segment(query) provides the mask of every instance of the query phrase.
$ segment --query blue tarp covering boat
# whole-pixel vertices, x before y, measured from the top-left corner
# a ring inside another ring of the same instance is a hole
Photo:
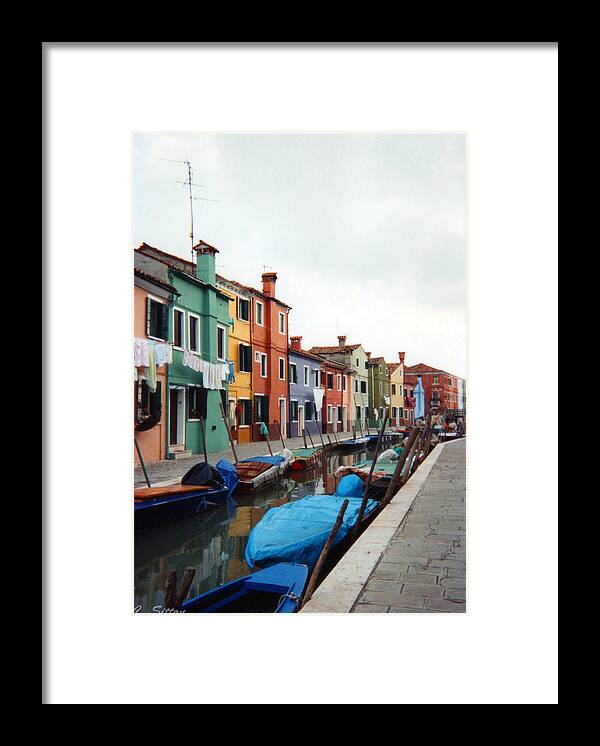
[[[308,578],[308,567],[302,564],[288,563],[281,563],[238,579],[193,598],[183,603],[179,610],[188,613],[238,613],[242,612],[275,613],[292,613],[296,611]]]
[[[334,495],[313,495],[269,510],[258,524],[251,532],[246,546],[245,559],[249,566],[268,566],[278,562],[299,562],[311,568],[315,565],[320,553],[335,522],[344,499],[348,499],[349,503],[334,542],[334,546],[340,543],[349,533],[356,523],[365,486],[362,480],[355,475],[349,475],[342,478]],[[368,514],[379,504],[374,500],[368,500],[364,515]]]

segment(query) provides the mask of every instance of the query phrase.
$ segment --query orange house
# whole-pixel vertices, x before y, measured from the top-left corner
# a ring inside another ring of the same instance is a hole
[[[254,293],[252,321],[253,369],[252,381],[254,402],[253,415],[253,440],[259,441],[264,439],[260,432],[260,422],[269,426],[270,439],[279,439],[278,423],[284,438],[287,438],[287,424],[289,417],[288,376],[288,318],[290,307],[276,298],[275,292],[277,275],[274,271],[262,274],[262,291],[252,288],[248,288]]]
[[[148,366],[136,366],[135,341],[164,344],[167,338],[167,317],[172,297],[178,295],[177,291],[162,278],[148,272],[152,269],[145,265],[143,270],[136,266],[134,272],[134,435],[146,463],[166,459],[167,398],[167,363],[156,366],[156,387],[154,391],[148,384]],[[134,447],[134,463],[138,463],[139,459]]]

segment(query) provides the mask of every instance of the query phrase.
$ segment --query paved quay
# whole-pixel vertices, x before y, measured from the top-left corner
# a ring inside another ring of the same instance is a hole
[[[154,462],[145,465],[152,484],[164,482],[177,481],[199,460],[203,459],[203,455],[194,455],[190,458],[178,460],[172,459]],[[268,454],[268,448],[265,441],[234,445],[239,459]],[[217,452],[208,454],[209,460],[213,465],[222,458],[233,459],[231,447]],[[146,484],[142,469],[135,454],[134,486],[145,486]],[[286,447],[291,449],[304,447],[303,437],[285,439]],[[274,453],[281,451],[281,441],[271,440],[271,447]],[[337,436],[339,440],[349,438],[353,435],[348,432],[344,433],[338,432]],[[320,445],[319,436],[311,434],[315,446]],[[333,441],[333,435],[329,433],[329,438]],[[326,443],[327,437],[323,436]],[[310,443],[307,437],[309,447]]]
[[[405,613],[466,612],[466,438],[438,445],[380,515],[363,534],[320,586],[301,613],[347,612],[358,613]]]

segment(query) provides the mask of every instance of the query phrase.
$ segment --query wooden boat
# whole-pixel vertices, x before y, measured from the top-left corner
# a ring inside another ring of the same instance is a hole
[[[134,513],[136,530],[150,528],[170,520],[185,518],[204,511],[213,506],[223,505],[226,501],[230,491],[226,486],[220,487],[175,484],[167,486],[146,488],[138,488],[134,490]]]
[[[257,491],[266,487],[279,479],[287,470],[293,462],[294,458],[291,451],[285,449],[280,453],[269,456],[252,457],[237,463],[235,467],[239,479],[235,494],[245,494]]]
[[[280,563],[230,582],[186,601],[180,606],[180,611],[190,613],[291,613],[296,611],[308,578],[308,567],[302,564],[292,563]]]
[[[322,460],[323,454],[323,448],[319,447],[315,448],[297,448],[292,451],[294,458],[291,464],[290,469],[294,471],[303,471],[314,467]]]
[[[343,449],[347,449],[351,450],[356,449],[362,447],[362,448],[366,447],[369,442],[369,439],[366,435],[362,437],[353,438],[338,442],[338,446]]]

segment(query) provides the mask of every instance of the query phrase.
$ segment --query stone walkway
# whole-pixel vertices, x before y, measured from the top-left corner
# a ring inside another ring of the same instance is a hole
[[[465,612],[466,608],[466,440],[462,439],[443,450],[401,525],[379,560],[351,611],[364,613],[415,612]]]
[[[179,460],[172,459],[150,463],[146,467],[151,483],[174,480],[179,480],[202,456],[194,455],[190,458]],[[236,452],[240,460],[248,457],[268,454],[268,448],[265,441],[236,445]],[[209,454],[209,461],[214,464],[223,457],[233,461],[231,448],[217,452]],[[134,486],[142,486],[146,484],[143,473],[136,456],[134,472]],[[286,446],[291,449],[304,447],[303,437],[289,438],[285,440]],[[281,442],[271,441],[271,447],[274,453],[281,450]],[[352,437],[352,433],[336,433],[338,440],[346,439]],[[311,434],[315,446],[320,445],[317,441],[319,437]],[[333,435],[329,433],[329,438],[334,441]],[[323,436],[326,444],[328,436]],[[311,441],[307,441],[309,446]]]

